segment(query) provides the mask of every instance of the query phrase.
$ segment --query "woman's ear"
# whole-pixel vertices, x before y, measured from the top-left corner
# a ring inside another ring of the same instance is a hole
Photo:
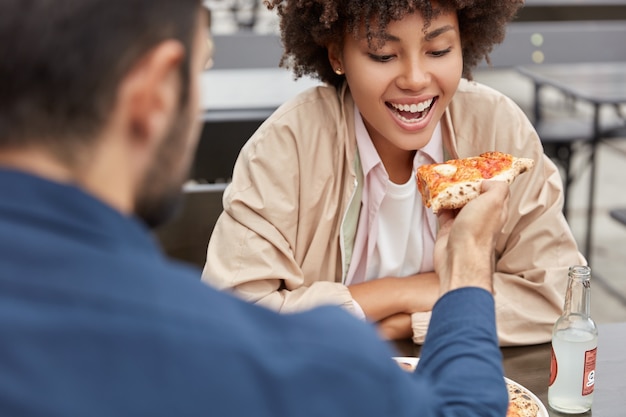
[[[328,58],[331,66],[333,70],[336,74],[340,75],[344,73],[344,69],[342,59],[342,52],[340,47],[337,43],[333,43],[328,45],[327,49],[328,51]]]

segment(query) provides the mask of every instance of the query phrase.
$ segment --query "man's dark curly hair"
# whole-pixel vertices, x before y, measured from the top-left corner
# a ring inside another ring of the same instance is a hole
[[[367,39],[371,42],[382,39],[388,24],[392,21],[399,20],[409,13],[420,12],[423,16],[427,26],[439,12],[455,10],[458,17],[463,54],[463,77],[472,79],[471,70],[484,59],[489,62],[489,55],[494,45],[502,42],[505,36],[507,23],[512,19],[525,0],[437,0],[434,8],[430,0],[265,0],[265,4],[271,9],[277,8],[280,19],[281,34],[284,50],[281,65],[291,68],[297,78],[307,74],[337,87],[343,83],[343,76],[335,74],[328,60],[327,45],[335,42],[341,44],[345,35],[349,33],[356,35],[364,21]]]

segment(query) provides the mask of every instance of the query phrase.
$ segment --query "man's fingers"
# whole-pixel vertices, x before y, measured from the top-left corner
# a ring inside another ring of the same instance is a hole
[[[438,212],[438,217],[440,225],[442,226],[448,223],[454,219],[456,212],[457,211],[449,210],[442,210]]]
[[[484,218],[481,224],[487,224],[491,214],[498,213],[502,215],[496,218],[502,220],[506,218],[506,211],[507,201],[509,197],[509,187],[508,183],[501,181],[488,180],[482,182],[482,194],[467,204],[464,208],[456,210],[441,210],[438,214],[438,218],[440,226],[440,233],[447,233],[451,227],[458,215],[466,221],[465,217],[474,218]]]
[[[491,204],[494,209],[499,209],[501,213],[501,219],[505,219],[508,212],[508,202],[510,194],[510,189],[509,184],[503,181],[483,181],[482,188],[483,194],[488,194],[484,197],[488,197],[491,199],[485,203]]]
[[[482,182],[482,186],[481,190],[484,194],[484,192],[490,192],[494,194],[494,197],[503,199],[508,196],[509,190],[509,185],[504,181],[490,180],[486,180]]]

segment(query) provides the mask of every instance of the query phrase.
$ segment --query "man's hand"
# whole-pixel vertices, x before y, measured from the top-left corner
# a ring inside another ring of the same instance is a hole
[[[441,295],[456,288],[469,286],[480,287],[492,292],[493,288],[492,278],[494,267],[493,260],[496,236],[501,230],[506,219],[509,187],[506,183],[498,181],[484,181],[482,187],[483,194],[470,202],[459,211],[445,210],[439,214],[440,228],[435,246],[434,260],[435,268],[440,280]]]

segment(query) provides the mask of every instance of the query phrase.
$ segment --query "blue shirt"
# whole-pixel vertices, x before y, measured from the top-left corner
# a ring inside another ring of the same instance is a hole
[[[74,186],[55,183],[20,172],[0,168],[0,416],[140,417],[225,416],[392,417],[450,415],[505,415],[507,399],[495,329],[493,299],[488,292],[473,287],[452,292],[443,297],[434,308],[432,322],[416,373],[405,373],[390,358],[395,352],[377,337],[374,329],[335,306],[292,315],[280,315],[214,290],[200,281],[200,272],[164,258],[147,229],[138,221],[123,215]]]

